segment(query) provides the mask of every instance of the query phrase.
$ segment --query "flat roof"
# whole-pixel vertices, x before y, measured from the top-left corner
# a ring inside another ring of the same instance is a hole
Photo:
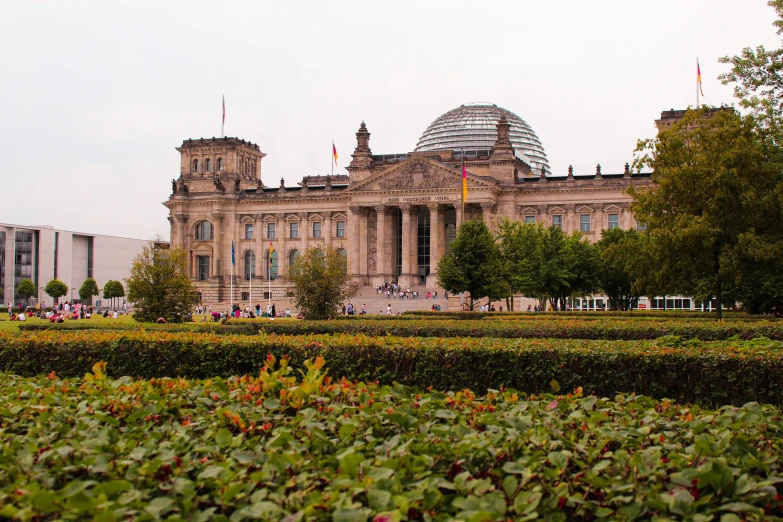
[[[10,227],[18,229],[31,230],[51,230],[57,232],[65,232],[78,235],[107,237],[137,241],[142,241],[146,242],[153,241],[152,239],[148,239],[132,238],[124,236],[120,236],[104,234],[84,232],[74,231],[62,229],[57,229],[50,225],[23,225],[4,223],[0,223],[0,227]],[[160,241],[164,243],[169,243],[169,241]]]

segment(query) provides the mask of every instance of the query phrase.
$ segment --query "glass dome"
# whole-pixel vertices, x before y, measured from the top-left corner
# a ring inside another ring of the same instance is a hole
[[[517,156],[530,165],[534,173],[539,173],[542,165],[548,175],[550,170],[546,154],[540,140],[530,126],[513,112],[489,103],[472,103],[463,105],[441,115],[428,126],[417,143],[415,151],[457,150],[464,149],[476,150],[492,148],[498,138],[496,125],[502,115],[505,115],[510,125],[510,138]]]

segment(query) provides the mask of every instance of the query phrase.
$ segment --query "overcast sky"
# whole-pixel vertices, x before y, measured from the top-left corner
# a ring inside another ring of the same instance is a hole
[[[174,149],[186,138],[220,136],[221,95],[225,94],[227,107],[226,135],[252,140],[267,154],[262,166],[263,183],[277,187],[282,176],[292,186],[304,176],[329,173],[332,139],[340,156],[340,174],[349,162],[359,124],[366,120],[374,154],[410,152],[431,120],[462,103],[488,101],[515,112],[533,128],[544,145],[553,173],[592,173],[600,161],[604,173],[619,172],[631,157],[637,139],[654,135],[653,121],[664,110],[695,105],[696,57],[700,58],[706,104],[734,103],[731,88],[722,86],[716,76],[727,69],[716,61],[720,56],[738,54],[744,46],[781,46],[773,27],[774,11],[762,0],[620,0],[330,1],[68,1],[0,0],[0,146],[2,150],[0,222],[34,225],[46,224],[70,230],[145,238],[170,232],[164,202],[170,194],[170,180],[179,176],[179,155]]]

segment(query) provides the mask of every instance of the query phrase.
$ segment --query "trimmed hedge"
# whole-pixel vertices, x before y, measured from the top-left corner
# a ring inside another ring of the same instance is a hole
[[[549,390],[551,380],[556,379],[566,390],[582,386],[586,392],[606,396],[627,392],[709,404],[742,404],[753,401],[783,405],[783,350],[780,343],[766,340],[706,343],[670,338],[651,342],[629,341],[525,340],[367,337],[362,335],[244,336],[220,336],[212,334],[145,332],[44,332],[33,334],[0,334],[0,371],[29,376],[55,371],[59,376],[81,376],[97,362],[106,360],[114,375],[203,378],[257,373],[269,353],[289,356],[293,366],[301,368],[305,360],[321,353],[334,376],[363,381],[399,382],[424,388],[485,390],[506,385],[531,394]]]
[[[114,324],[82,322],[66,323],[62,325],[52,325],[47,323],[20,325],[22,331],[61,330],[137,330],[141,328],[152,331],[185,332],[204,332],[220,334],[252,334],[260,331],[271,334],[299,335],[310,334],[360,334],[376,336],[423,337],[483,337],[506,338],[552,338],[630,340],[653,339],[669,335],[705,340],[724,340],[732,338],[748,339],[762,337],[783,341],[783,322],[771,322],[767,321],[715,323],[707,321],[657,320],[645,321],[640,319],[631,321],[625,319],[583,320],[579,318],[551,320],[542,319],[538,321],[480,321],[442,319],[437,321],[423,320],[390,321],[367,319],[362,321],[350,320],[316,321],[238,321],[223,325],[215,323],[196,323],[165,325],[139,325],[131,323]]]
[[[403,315],[412,315],[449,316],[457,318],[480,318],[488,315],[495,316],[521,317],[528,316],[556,316],[560,317],[567,316],[590,317],[657,317],[680,318],[715,318],[715,312],[688,311],[680,310],[671,311],[651,310],[617,311],[578,311],[574,310],[566,311],[529,312],[523,311],[483,312],[475,311],[446,311],[412,310],[403,312]],[[756,317],[743,312],[734,312],[724,311],[724,319],[738,318],[743,319]]]

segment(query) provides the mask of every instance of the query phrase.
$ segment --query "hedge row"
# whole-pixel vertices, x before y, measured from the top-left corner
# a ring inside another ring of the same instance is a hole
[[[464,319],[484,317],[488,315],[516,317],[533,315],[538,316],[553,316],[560,317],[567,316],[590,317],[657,317],[680,318],[715,318],[715,312],[708,312],[677,310],[672,311],[654,310],[610,311],[558,311],[536,312],[511,311],[495,312],[463,311],[453,311],[443,310],[439,311],[419,310],[403,311],[403,315],[451,316]],[[737,318],[745,319],[755,317],[744,312],[732,312],[724,311],[724,319]]]
[[[416,391],[406,387],[330,381],[316,360],[302,380],[271,365],[261,376],[209,381],[108,379],[101,366],[74,382],[52,375],[34,380],[10,377],[0,381],[0,518],[7,520],[235,520],[334,521],[466,520],[712,520],[725,522],[779,520],[783,509],[783,470],[778,450],[783,444],[781,410],[752,403],[740,408],[726,407],[713,411],[635,396],[607,399],[575,393],[527,397],[509,389],[477,397],[468,392]]]
[[[375,336],[425,337],[484,337],[507,338],[556,338],[625,340],[655,339],[663,336],[672,335],[703,340],[724,340],[732,338],[748,339],[762,337],[783,341],[783,322],[760,321],[719,323],[706,321],[680,321],[607,319],[599,321],[576,318],[569,320],[510,321],[428,320],[387,321],[368,318],[364,320],[302,321],[233,321],[226,325],[215,323],[193,323],[173,325],[145,325],[141,328],[156,331],[206,332],[222,334],[252,334],[258,331],[273,334],[299,335],[312,334],[361,334]],[[132,330],[140,328],[138,324],[77,321],[54,326],[44,322],[20,325],[22,331],[60,330]]]
[[[0,371],[29,376],[56,371],[59,376],[81,376],[97,361],[106,361],[116,375],[203,378],[257,373],[267,354],[290,356],[293,366],[302,368],[304,360],[322,354],[335,376],[364,381],[396,382],[448,390],[468,388],[478,391],[505,386],[533,394],[548,390],[553,379],[569,390],[581,386],[587,392],[609,397],[620,391],[708,404],[740,404],[753,401],[783,405],[783,350],[780,343],[766,340],[705,343],[671,338],[649,342],[637,341],[521,340],[368,337],[363,335],[243,336],[221,336],[210,334],[146,332],[44,332],[32,334],[0,334]]]

